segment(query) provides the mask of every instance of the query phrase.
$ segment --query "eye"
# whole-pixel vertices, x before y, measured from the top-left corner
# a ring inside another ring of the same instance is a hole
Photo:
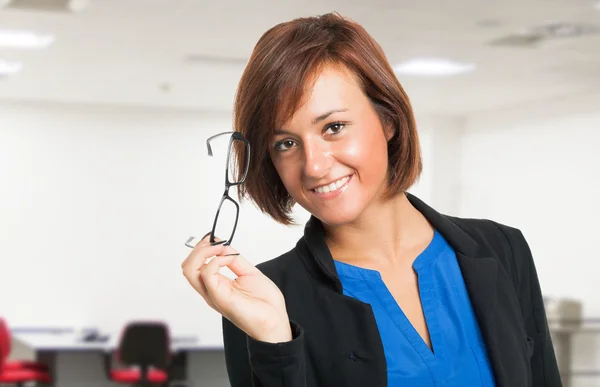
[[[274,148],[276,151],[283,152],[288,150],[296,145],[295,141],[287,139],[275,143]]]
[[[329,134],[335,135],[342,131],[345,126],[345,123],[343,122],[335,122],[330,124],[325,128],[326,133]]]

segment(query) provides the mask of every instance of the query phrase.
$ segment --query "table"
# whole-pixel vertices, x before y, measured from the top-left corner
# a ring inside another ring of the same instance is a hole
[[[49,365],[53,376],[53,383],[49,386],[72,387],[94,387],[117,386],[109,381],[106,372],[106,359],[114,351],[117,346],[120,333],[102,333],[98,330],[98,337],[106,339],[83,341],[82,332],[93,332],[94,329],[81,330],[69,327],[19,327],[10,329],[15,349],[24,349],[30,351],[35,359]],[[225,377],[224,362],[218,360],[223,358],[223,348],[221,338],[213,338],[212,342],[203,343],[194,335],[172,334],[171,339],[173,357],[169,371],[172,386],[187,386],[195,383],[189,382],[206,379],[206,370],[207,356],[211,359],[211,363],[216,363],[217,379]],[[223,367],[218,367],[221,362]],[[207,381],[207,385],[212,385]]]

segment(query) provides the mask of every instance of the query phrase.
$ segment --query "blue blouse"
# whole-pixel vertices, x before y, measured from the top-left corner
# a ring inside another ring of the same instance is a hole
[[[487,356],[485,346],[475,317],[454,250],[437,230],[430,244],[415,260],[413,267],[417,274],[422,306],[428,328],[433,349],[432,351],[409,321],[383,282],[379,272],[335,261],[344,294],[371,305],[381,336],[386,357],[389,387],[433,386],[458,387],[486,387],[495,386],[490,363]]]

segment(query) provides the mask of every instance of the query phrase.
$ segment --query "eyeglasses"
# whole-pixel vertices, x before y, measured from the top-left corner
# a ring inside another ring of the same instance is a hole
[[[246,179],[248,171],[250,156],[250,142],[238,132],[232,132],[230,131],[217,134],[212,136],[207,139],[206,143],[209,156],[213,156],[211,145],[211,141],[218,137],[225,135],[231,135],[228,147],[225,174],[225,189],[218,207],[210,234],[210,244],[215,245],[222,244],[227,246],[231,244],[237,227],[239,216],[239,205],[229,194],[229,189],[233,186],[237,186],[243,184]],[[222,223],[219,223],[221,211],[226,202],[232,203],[235,207],[235,219],[232,225],[228,224],[221,226],[217,231],[217,226]],[[241,172],[233,169],[238,166],[232,161],[233,151],[236,147],[240,150],[245,148],[245,169]],[[217,241],[215,239],[216,231],[221,235],[229,235],[228,239]],[[190,249],[196,246],[192,243],[196,238],[191,236],[185,243]]]

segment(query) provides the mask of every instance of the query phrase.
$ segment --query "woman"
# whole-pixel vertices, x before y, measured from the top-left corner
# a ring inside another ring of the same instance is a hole
[[[240,197],[250,197],[261,210],[282,224],[291,224],[290,210],[296,202],[312,214],[302,237],[293,249],[279,257],[254,267],[231,246],[215,245],[205,237],[182,264],[185,277],[213,309],[222,314],[227,368],[232,386],[279,387],[313,386],[317,387],[452,386],[561,386],[535,268],[527,244],[519,230],[487,220],[463,219],[442,215],[407,192],[421,173],[420,150],[414,117],[407,97],[380,47],[361,26],[332,13],[319,17],[298,19],[273,27],[260,38],[240,82],[235,104],[235,129],[250,141],[252,151],[248,165],[240,148],[237,161],[241,171],[247,170],[247,180],[240,188]],[[238,276],[233,282],[218,272],[226,265]]]

